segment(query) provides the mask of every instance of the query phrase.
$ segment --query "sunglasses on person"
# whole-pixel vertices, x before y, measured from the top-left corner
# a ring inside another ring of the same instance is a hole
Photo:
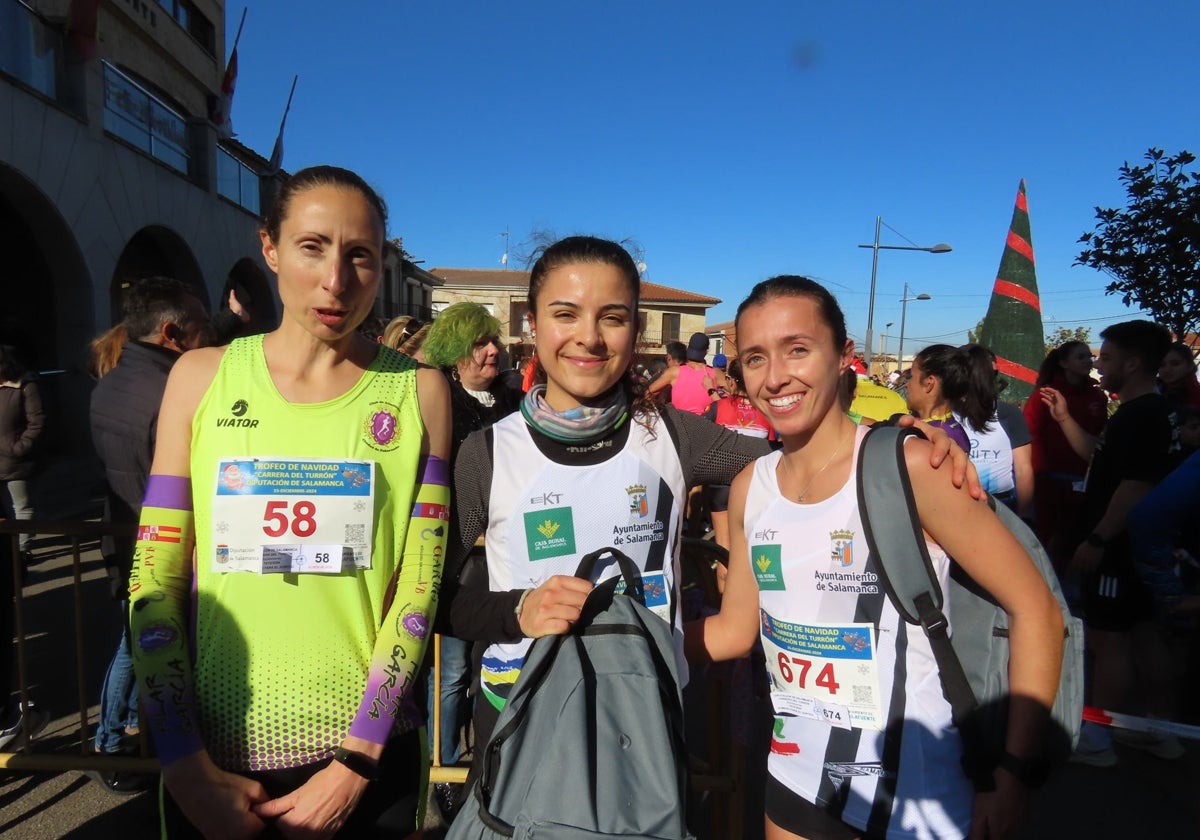
[[[416,318],[412,318],[406,323],[401,332],[399,338],[399,343],[402,344],[419,332],[424,326],[424,322]]]

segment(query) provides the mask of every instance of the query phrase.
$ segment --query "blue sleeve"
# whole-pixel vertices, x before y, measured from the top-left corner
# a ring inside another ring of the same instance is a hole
[[[1176,563],[1174,555],[1177,536],[1184,524],[1195,519],[1200,510],[1200,451],[1190,456],[1179,468],[1172,472],[1140,501],[1130,513],[1127,525],[1138,573],[1159,603],[1168,608],[1184,594],[1181,580],[1175,570]]]

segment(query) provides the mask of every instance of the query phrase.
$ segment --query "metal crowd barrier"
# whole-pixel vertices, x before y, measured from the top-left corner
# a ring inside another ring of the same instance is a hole
[[[79,754],[39,753],[32,749],[37,743],[36,736],[28,731],[30,720],[28,715],[22,715],[22,731],[13,741],[25,744],[21,752],[0,752],[0,768],[26,772],[49,771],[56,772],[93,770],[136,773],[153,773],[159,770],[158,760],[149,755],[149,743],[144,729],[139,737],[139,755],[100,755],[93,752],[88,731],[88,708],[90,704],[84,672],[86,631],[84,626],[82,541],[93,541],[105,536],[132,536],[137,528],[90,521],[72,521],[0,520],[0,540],[6,536],[10,540],[14,599],[14,626],[17,643],[17,663],[19,699],[22,709],[29,705],[28,662],[23,585],[23,563],[19,549],[19,536],[23,534],[62,537],[70,544],[72,561],[75,652],[75,667],[78,707]],[[0,628],[0,640],[7,644],[8,628]]]

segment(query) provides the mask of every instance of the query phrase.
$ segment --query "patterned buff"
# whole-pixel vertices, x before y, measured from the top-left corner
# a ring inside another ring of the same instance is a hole
[[[628,418],[629,398],[623,386],[615,388],[606,405],[596,407],[588,406],[579,406],[560,413],[551,408],[545,400],[546,384],[538,384],[529,390],[522,402],[521,409],[525,421],[543,434],[556,441],[569,444],[587,442],[608,434],[619,427]]]

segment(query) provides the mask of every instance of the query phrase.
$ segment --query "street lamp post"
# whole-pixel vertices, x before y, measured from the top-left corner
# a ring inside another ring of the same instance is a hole
[[[885,326],[885,331],[880,333],[880,343],[879,354],[881,359],[881,373],[886,375],[886,362],[882,360],[886,359],[886,344],[887,336],[886,329],[889,329],[893,326],[894,322],[887,322]]]
[[[902,304],[902,315],[899,339],[898,362],[898,370],[903,370],[903,346],[905,329],[906,311],[907,302],[910,300],[928,300],[933,297],[925,292],[912,297],[909,296],[909,287],[907,282],[905,282],[904,289],[904,295],[901,300]]]
[[[860,248],[871,248],[873,252],[873,258],[869,298],[868,320],[865,341],[865,355],[864,362],[869,375],[872,358],[873,318],[877,271],[878,251],[882,249],[893,250],[922,251],[932,253],[944,253],[952,251],[950,244],[942,243],[927,247],[913,246],[881,245],[879,241],[882,223],[882,216],[877,216],[874,242],[871,244],[859,245]]]

